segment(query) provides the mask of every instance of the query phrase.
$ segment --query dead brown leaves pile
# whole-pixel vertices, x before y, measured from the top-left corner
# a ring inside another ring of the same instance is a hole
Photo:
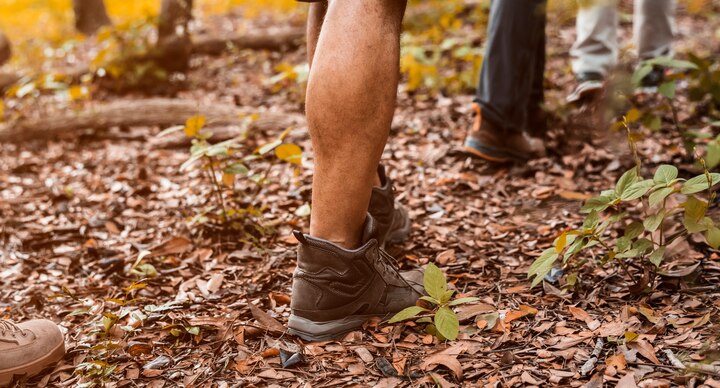
[[[295,246],[290,230],[307,228],[307,220],[292,213],[310,200],[310,169],[295,177],[290,169],[274,168],[268,185],[258,193],[265,199],[265,221],[278,229],[254,244],[232,235],[186,223],[203,204],[207,188],[198,173],[180,174],[177,168],[187,156],[186,150],[156,150],[143,141],[155,129],[111,130],[111,139],[93,138],[0,146],[0,255],[0,314],[10,318],[51,317],[64,328],[69,353],[57,367],[25,383],[35,386],[75,386],[83,382],[122,386],[316,386],[518,386],[657,387],[674,385],[718,387],[720,280],[720,257],[708,254],[700,270],[669,277],[654,293],[637,297],[628,292],[629,280],[613,270],[589,266],[580,268],[577,288],[567,290],[561,281],[530,290],[526,274],[530,262],[565,228],[578,224],[580,201],[612,183],[622,168],[621,151],[588,146],[571,156],[555,156],[520,166],[493,167],[452,154],[450,145],[459,144],[470,121],[468,96],[438,104],[402,96],[386,157],[401,200],[410,210],[415,225],[411,240],[390,250],[406,268],[434,261],[446,270],[452,286],[465,296],[479,296],[482,302],[458,308],[462,334],[457,341],[443,344],[411,323],[392,326],[376,321],[338,341],[306,344],[286,334]],[[190,76],[198,85],[185,97],[209,100],[241,99],[244,104],[300,112],[300,105],[279,95],[267,97],[259,76],[280,59],[263,54],[241,54],[258,60],[233,65],[245,88],[243,93],[220,71],[229,58],[204,59]],[[679,147],[659,150],[652,137],[641,145],[664,159],[678,158]],[[676,265],[684,266],[682,255],[704,255],[689,244],[676,252]],[[564,74],[565,57],[551,60],[553,74]],[[308,150],[309,144],[302,127],[290,134]],[[554,43],[569,45],[567,36],[552,28]],[[282,58],[302,62],[300,50]],[[259,133],[256,142],[277,136]],[[552,89],[550,99],[563,91]]]

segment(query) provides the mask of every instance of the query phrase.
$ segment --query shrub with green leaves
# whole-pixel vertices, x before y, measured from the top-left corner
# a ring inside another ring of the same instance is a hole
[[[533,278],[532,286],[539,284],[559,260],[564,264],[577,258],[581,252],[592,247],[601,247],[605,254],[601,263],[616,262],[630,277],[627,260],[632,260],[636,267],[660,267],[667,247],[678,239],[694,234],[703,234],[708,245],[716,250],[720,244],[720,229],[717,222],[706,216],[708,205],[714,201],[715,194],[708,189],[720,181],[720,174],[707,172],[687,180],[678,177],[678,169],[671,165],[660,165],[651,179],[645,179],[640,175],[638,166],[624,173],[616,183],[615,188],[601,192],[599,196],[589,199],[581,211],[588,214],[580,228],[564,232],[556,238],[552,247],[544,251],[530,267],[528,276]],[[636,207],[642,208],[643,214],[641,218],[634,217],[626,210]],[[616,237],[611,233],[616,225],[624,226],[624,233]],[[697,195],[708,191],[707,199]],[[637,282],[636,286],[648,286]]]
[[[428,308],[416,305],[407,308],[394,315],[389,321],[389,323],[394,323],[406,320],[413,319],[418,323],[427,323],[426,331],[442,340],[455,340],[459,332],[459,321],[457,316],[451,307],[466,303],[470,303],[478,300],[478,298],[472,297],[458,298],[451,300],[455,292],[454,290],[448,290],[448,284],[446,278],[440,269],[430,262],[425,270],[424,275],[424,288],[427,295],[420,298],[422,300],[429,303],[432,307]]]
[[[265,183],[270,169],[277,160],[300,166],[302,159],[302,150],[298,145],[283,142],[290,129],[284,131],[279,137],[249,153],[243,153],[243,136],[213,144],[209,141],[213,135],[212,131],[205,129],[205,116],[199,115],[187,119],[185,125],[168,128],[157,136],[163,136],[180,131],[192,139],[189,158],[180,167],[181,172],[187,171],[191,166],[199,165],[211,187],[207,200],[212,205],[209,210],[200,212],[193,218],[193,222],[202,224],[215,223],[241,231],[245,226],[243,220],[261,216],[262,212],[256,204],[259,191]],[[230,195],[238,193],[236,188],[238,180],[244,180],[255,188],[248,191],[246,196]],[[270,163],[260,172],[254,172],[248,166],[263,160]],[[254,114],[244,119],[246,130],[257,118]],[[267,158],[274,152],[275,158]]]

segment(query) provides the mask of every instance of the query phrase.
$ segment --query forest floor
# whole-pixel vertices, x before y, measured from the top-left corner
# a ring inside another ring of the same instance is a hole
[[[553,115],[549,134],[550,156],[521,165],[490,165],[455,152],[472,122],[471,96],[422,98],[402,91],[384,161],[394,181],[400,202],[409,209],[414,224],[410,240],[388,248],[404,269],[435,261],[461,295],[480,297],[479,303],[458,308],[462,321],[459,340],[442,342],[412,324],[371,323],[340,341],[307,344],[285,333],[297,243],[290,231],[309,229],[305,206],[310,200],[312,154],[305,126],[293,127],[287,138],[306,150],[301,168],[261,160],[251,166],[251,174],[269,170],[267,183],[258,189],[250,182],[237,184],[238,201],[263,213],[254,217],[264,226],[242,240],[235,233],[189,222],[214,200],[205,176],[195,168],[181,173],[178,167],[190,156],[187,147],[157,148],[150,139],[164,127],[114,128],[108,131],[65,134],[54,139],[0,144],[0,317],[21,320],[44,317],[58,322],[66,336],[67,355],[57,367],[18,385],[41,386],[213,386],[417,386],[438,384],[442,386],[614,386],[720,386],[720,371],[700,373],[677,369],[667,357],[666,349],[682,360],[711,361],[718,357],[717,339],[720,332],[720,256],[692,239],[671,248],[663,268],[671,273],[703,260],[692,276],[665,278],[653,292],[637,295],[630,292],[631,280],[614,266],[581,266],[576,287],[564,287],[565,278],[530,289],[528,266],[563,231],[582,223],[582,201],[613,185],[617,177],[634,164],[623,133],[603,135],[604,129],[585,125],[588,110],[574,111],[561,102],[572,85],[567,51],[575,34],[572,25],[550,22],[547,103]],[[242,52],[234,55],[195,58],[186,89],[177,96],[207,104],[222,102],[269,111],[303,114],[297,93],[271,93],[264,81],[277,63],[303,63],[303,49],[287,53]],[[645,172],[664,162],[678,165],[684,178],[698,173],[667,116],[659,129],[637,143]],[[720,45],[714,35],[720,21],[681,14],[679,21],[679,55],[701,49],[720,55]],[[41,116],[60,109],[83,109],[102,102],[139,99],[99,92],[90,100],[60,106],[52,97],[40,98],[24,108],[28,115]],[[278,137],[278,132],[257,131],[250,133],[243,149],[248,152]],[[596,364],[587,375],[580,374],[600,338],[604,342]],[[681,119],[693,120],[692,108],[680,89]],[[282,362],[281,355],[302,353],[301,363]],[[144,274],[132,273],[132,263],[147,263]],[[623,23],[623,38],[627,38],[631,27]]]

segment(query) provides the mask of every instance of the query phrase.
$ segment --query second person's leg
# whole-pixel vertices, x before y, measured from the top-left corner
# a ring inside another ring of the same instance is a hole
[[[604,80],[616,65],[618,60],[618,40],[617,31],[618,25],[617,0],[578,0],[580,7],[576,21],[576,39],[570,51],[572,59],[572,68],[578,82],[575,89],[567,98],[568,102],[577,103],[594,98],[602,89],[604,85]]]
[[[530,101],[534,99],[537,104],[539,97],[534,89],[542,85],[542,71],[537,68],[545,66],[541,63],[537,63],[539,49],[544,51],[545,17],[545,0],[494,0],[491,5],[486,47],[475,104],[476,120],[465,141],[464,151],[487,160],[496,162],[521,161],[540,156],[545,152],[541,141],[526,136]]]
[[[675,23],[674,18],[676,6],[676,0],[636,0],[634,12],[634,36],[640,60],[645,60],[663,56],[672,56],[672,43],[675,33]],[[658,86],[664,81],[664,68],[656,67],[642,79],[641,85],[651,87]]]

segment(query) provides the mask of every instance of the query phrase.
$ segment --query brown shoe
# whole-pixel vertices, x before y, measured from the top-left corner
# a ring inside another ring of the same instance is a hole
[[[386,243],[398,243],[406,240],[409,236],[411,232],[411,224],[407,210],[394,199],[394,190],[391,179],[387,177],[384,166],[379,165],[378,170],[378,174],[382,186],[373,188],[368,212],[377,222],[378,234],[378,238],[381,248],[384,248]]]
[[[464,150],[468,153],[492,162],[526,161],[535,158],[545,156],[545,147],[540,139],[530,137],[525,132],[509,131],[505,131],[489,121],[482,118],[482,113],[479,104],[474,103],[473,108],[476,114],[476,119],[473,128],[468,135],[465,141]]]
[[[380,249],[376,236],[377,232],[376,223],[369,214],[365,224],[362,247],[352,250],[344,249],[330,242],[295,232],[295,236],[299,242],[297,268],[293,276],[291,311],[288,324],[290,333],[309,341],[322,341],[337,338],[348,332],[360,327],[367,319],[378,316],[384,319],[405,308],[414,305],[422,293],[422,271],[418,270],[400,273],[389,254]]]
[[[11,383],[15,375],[34,375],[39,373],[44,369],[60,360],[65,354],[63,335],[56,324],[48,320],[33,320],[17,324],[7,320],[0,320],[0,386],[5,386]]]

